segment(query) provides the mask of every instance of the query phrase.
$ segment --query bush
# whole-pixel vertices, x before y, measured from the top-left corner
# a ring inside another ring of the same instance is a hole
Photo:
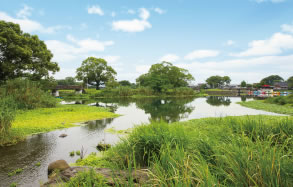
[[[106,179],[101,175],[97,174],[94,170],[95,169],[91,169],[88,171],[78,173],[75,177],[71,178],[69,182],[64,186],[69,187],[74,187],[78,186],[85,187],[92,187],[96,186],[98,187],[109,186],[107,183]]]
[[[1,97],[0,102],[0,135],[4,133],[7,133],[8,129],[11,127],[12,121],[13,121],[15,116],[16,106],[14,99],[11,97]]]
[[[39,83],[27,80],[28,79],[16,79],[14,80],[8,81],[6,85],[5,84],[5,89],[4,93],[6,96],[10,96],[14,99],[17,106],[17,109],[31,109],[40,108],[51,107],[55,107],[58,101],[47,92],[41,90],[40,85]]]

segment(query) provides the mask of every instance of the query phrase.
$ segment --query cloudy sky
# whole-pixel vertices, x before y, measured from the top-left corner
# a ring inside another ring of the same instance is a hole
[[[0,0],[0,19],[20,24],[23,31],[37,35],[43,40],[54,55],[54,61],[59,63],[61,71],[54,75],[57,79],[74,76],[76,68],[80,66],[82,61],[90,56],[105,58],[116,71],[118,80],[129,80],[133,82],[141,74],[146,72],[152,64],[165,60],[189,70],[196,79],[195,83],[203,82],[211,75],[229,75],[232,79],[232,83],[238,83],[243,80],[251,83],[259,81],[263,77],[273,74],[278,74],[286,79],[293,74],[293,0],[75,0],[52,0],[48,1],[30,0]]]

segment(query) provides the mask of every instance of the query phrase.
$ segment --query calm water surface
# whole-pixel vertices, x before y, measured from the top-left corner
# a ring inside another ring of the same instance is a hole
[[[251,115],[263,114],[268,115],[278,115],[273,113],[251,109],[243,107],[235,103],[247,98],[233,97],[209,97],[205,98],[176,98],[164,99],[154,98],[132,99],[102,99],[94,101],[79,101],[69,102],[66,104],[86,104],[96,106],[108,107],[114,112],[123,116],[113,119],[107,119],[87,122],[86,124],[71,128],[32,136],[25,141],[13,146],[0,148],[0,186],[7,187],[10,183],[15,182],[22,186],[38,186],[43,182],[47,182],[47,167],[49,163],[59,159],[63,159],[70,163],[75,162],[79,156],[70,157],[68,152],[80,150],[83,147],[86,153],[97,152],[95,147],[98,143],[103,141],[106,143],[114,144],[119,141],[119,136],[103,132],[108,128],[114,128],[117,130],[124,130],[143,123],[147,123],[151,120],[158,120],[163,119],[168,122],[182,121],[199,118],[208,117],[230,116]],[[23,168],[23,172],[18,175],[10,177],[6,174],[18,168]],[[58,138],[63,133],[69,135],[65,138]],[[35,164],[40,162],[41,166],[37,167]]]

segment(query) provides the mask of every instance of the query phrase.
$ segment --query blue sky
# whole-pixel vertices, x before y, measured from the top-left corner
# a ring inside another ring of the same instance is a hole
[[[232,83],[238,83],[243,80],[251,83],[259,81],[263,77],[273,74],[278,74],[286,79],[293,75],[293,0],[79,0],[73,1],[65,0],[61,1],[53,0],[48,1],[26,0],[0,0],[0,20],[11,21],[19,24],[24,31],[32,34],[36,34],[43,40],[54,55],[54,61],[59,63],[61,71],[54,75],[57,79],[74,76],[76,68],[80,66],[82,61],[90,56],[105,58],[108,62],[118,72],[117,79],[134,81],[141,74],[147,72],[150,66],[163,60],[169,61],[176,65],[189,70],[196,79],[195,84],[203,82],[211,75],[229,75],[232,79]]]

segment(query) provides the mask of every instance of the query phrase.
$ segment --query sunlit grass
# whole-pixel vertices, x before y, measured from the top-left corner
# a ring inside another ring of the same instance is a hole
[[[291,115],[293,115],[293,106],[291,105],[283,105],[268,103],[263,100],[253,100],[255,101],[241,102],[237,103],[243,106],[255,109],[267,111],[277,113]]]
[[[27,136],[32,134],[46,132],[59,129],[71,127],[77,125],[73,123],[85,122],[85,121],[101,119],[105,118],[116,117],[117,115],[110,112],[106,109],[97,107],[86,106],[80,105],[66,105],[64,106],[59,106],[56,108],[45,108],[32,110],[22,111],[17,111],[15,120],[12,124],[9,134],[4,137],[0,137],[0,145],[13,144],[23,139]]]
[[[107,164],[103,166],[132,171],[138,169],[147,167],[148,169],[150,178],[148,182],[153,186],[292,186],[293,182],[293,117],[267,116],[239,116],[237,117],[213,118],[198,119],[185,122],[180,122],[169,124],[162,122],[153,122],[148,125],[138,126],[132,130],[131,134],[102,155],[92,155],[78,163],[80,165],[87,165],[99,167],[103,167],[102,162]]]

